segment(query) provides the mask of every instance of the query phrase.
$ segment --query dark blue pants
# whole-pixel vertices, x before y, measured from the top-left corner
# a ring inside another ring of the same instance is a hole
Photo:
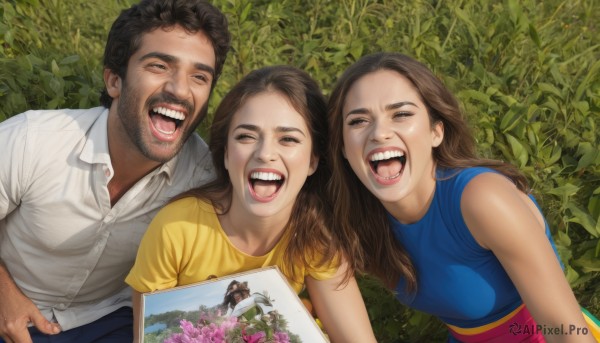
[[[133,339],[133,320],[132,309],[129,307],[123,307],[99,319],[94,322],[53,335],[48,335],[41,333],[34,327],[29,328],[32,339],[34,343],[125,343],[131,343]],[[5,343],[1,338],[0,343]]]

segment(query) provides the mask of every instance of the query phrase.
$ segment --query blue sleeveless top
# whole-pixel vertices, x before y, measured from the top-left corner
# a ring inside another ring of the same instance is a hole
[[[487,172],[497,172],[488,168],[475,167],[459,170],[438,170],[435,193],[430,207],[424,217],[415,223],[406,225],[399,222],[388,213],[394,235],[407,251],[415,267],[417,276],[417,292],[407,293],[405,289],[405,280],[400,280],[396,287],[397,299],[409,307],[437,316],[445,323],[464,328],[478,327],[498,320],[517,308],[522,302],[519,294],[503,267],[492,252],[481,247],[471,234],[463,219],[460,206],[462,194],[467,183],[479,174]],[[558,258],[557,252],[546,222],[546,234]],[[530,197],[539,208],[531,194]]]

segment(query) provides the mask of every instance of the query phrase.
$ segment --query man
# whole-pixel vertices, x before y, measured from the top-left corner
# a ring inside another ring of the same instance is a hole
[[[106,87],[101,96],[103,107],[81,110],[31,111],[12,117],[0,124],[0,281],[0,336],[6,343],[42,342],[131,342],[133,329],[129,289],[123,281],[133,263],[140,239],[153,216],[164,203],[177,194],[208,181],[213,176],[206,144],[193,131],[206,115],[209,95],[222,69],[230,43],[225,15],[203,0],[143,0],[138,4],[122,12],[111,28],[104,55],[104,79]]]

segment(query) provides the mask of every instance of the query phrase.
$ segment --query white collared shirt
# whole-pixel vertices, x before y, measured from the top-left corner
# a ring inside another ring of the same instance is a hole
[[[141,237],[158,209],[174,196],[186,190],[201,185],[214,177],[211,158],[206,145],[197,134],[191,136],[177,156],[142,178],[112,207],[107,186],[113,174],[108,148],[107,133],[108,110],[102,107],[84,110],[29,111],[0,123],[0,257],[7,267],[17,285],[40,309],[47,319],[57,321],[64,331],[91,322],[123,306],[131,306],[130,290],[123,281],[134,262]]]

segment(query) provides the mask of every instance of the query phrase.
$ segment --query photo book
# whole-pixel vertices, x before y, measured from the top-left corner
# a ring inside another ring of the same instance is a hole
[[[328,342],[326,337],[284,276],[276,266],[272,266],[169,289],[142,294],[139,318],[139,336],[142,343],[221,342],[234,343],[311,343]]]

